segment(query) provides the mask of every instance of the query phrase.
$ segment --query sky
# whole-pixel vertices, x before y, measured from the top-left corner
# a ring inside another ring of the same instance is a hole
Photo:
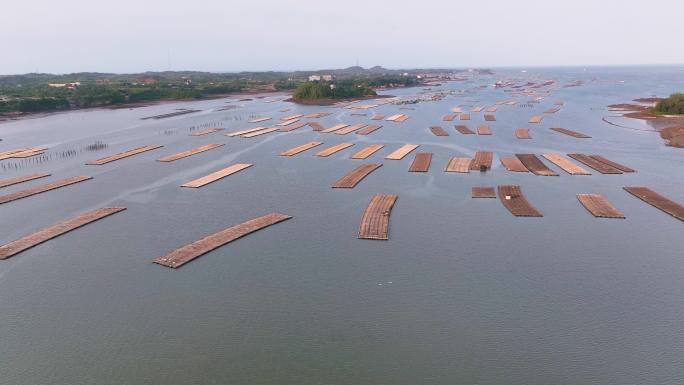
[[[278,70],[307,70],[380,65],[389,68],[433,68],[619,65],[684,64],[684,51],[681,47],[681,18],[684,13],[684,0],[478,0],[463,1],[457,0],[297,0],[183,0],[0,0],[0,75],[33,72],[65,73],[90,71],[123,73],[170,70],[189,70],[223,72]]]

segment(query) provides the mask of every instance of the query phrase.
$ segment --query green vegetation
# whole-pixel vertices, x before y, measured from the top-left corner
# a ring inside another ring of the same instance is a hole
[[[334,83],[319,82],[315,81],[302,84],[294,91],[293,100],[308,100],[331,99],[338,99],[371,96],[377,95],[375,91],[370,88],[364,83],[358,84],[353,81],[346,81]]]
[[[659,101],[656,105],[651,111],[657,114],[674,115],[684,115],[684,93],[674,93],[668,98]]]

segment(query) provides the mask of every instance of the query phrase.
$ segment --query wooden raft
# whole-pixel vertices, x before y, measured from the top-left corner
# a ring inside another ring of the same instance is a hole
[[[497,106],[490,106],[492,107],[488,107],[485,111],[486,112],[490,112],[492,113],[497,111]]]
[[[478,125],[477,131],[478,135],[492,135],[492,133],[491,129],[489,125],[480,125],[479,127]]]
[[[398,197],[397,195],[377,194],[372,199],[363,214],[359,228],[358,239],[388,240],[388,232],[390,216],[393,207]]]
[[[533,124],[538,124],[542,122],[543,116],[532,116],[528,122],[528,123]]]
[[[298,122],[301,119],[295,118],[287,120],[286,120],[276,124],[278,126],[287,126]]]
[[[88,165],[102,165],[142,153],[164,147],[160,145],[147,145],[106,157],[85,163]]]
[[[596,217],[605,218],[625,218],[625,215],[612,205],[606,198],[601,195],[595,194],[576,194],[578,200],[590,213]]]
[[[433,153],[416,153],[414,159],[409,168],[408,172],[428,172]]]
[[[267,121],[272,119],[269,117],[262,117],[260,118],[255,118],[248,121],[250,123],[257,123]]]
[[[190,136],[205,136],[214,133],[224,130],[223,128],[210,128],[208,129],[196,132],[190,134]]]
[[[536,155],[532,154],[516,154],[516,156],[521,162],[528,170],[536,175],[543,176],[556,176],[560,175],[548,168]]]
[[[263,128],[263,129],[247,133],[240,135],[240,137],[245,138],[250,138],[258,136],[277,131],[280,130],[277,128]]]
[[[75,176],[46,184],[4,195],[0,196],[0,204],[6,203],[38,194],[88,180],[92,179],[92,177],[86,176]]]
[[[498,194],[501,201],[505,208],[507,208],[514,216],[533,217],[542,217],[543,215],[535,208],[531,205],[523,195],[520,186],[512,185],[498,185]]]
[[[591,138],[591,136],[578,132],[564,128],[551,128],[549,129],[572,137],[585,139],[583,138]]]
[[[372,172],[378,168],[382,166],[382,164],[365,164],[356,168],[341,178],[332,185],[332,188],[354,188],[358,183]]]
[[[306,143],[302,145],[295,147],[280,153],[280,156],[293,156],[310,149],[320,145],[324,143],[323,142],[315,141],[311,141],[313,142]]]
[[[372,115],[371,120],[382,120],[386,117],[385,116],[380,114],[377,114],[373,116]]]
[[[320,131],[324,130],[324,128],[320,123],[314,122],[309,122],[308,124],[311,128],[312,126],[313,131]]]
[[[45,177],[52,175],[48,173],[37,173],[35,174],[25,175],[7,179],[0,180],[0,188],[2,188],[10,186]]]
[[[442,127],[438,126],[434,126],[430,127],[431,132],[436,136],[449,136],[449,135]]]
[[[181,185],[180,187],[194,188],[198,188],[206,185],[240,171],[252,166],[252,164],[246,164],[238,163],[200,178],[194,180]]]
[[[485,114],[484,117],[485,121],[496,121],[496,119],[495,115],[491,114]]]
[[[338,135],[346,135],[353,132],[357,131],[367,126],[365,125],[367,124],[355,124],[336,131],[334,133]]]
[[[646,187],[623,187],[623,189],[636,197],[666,213],[684,222],[684,206],[665,197]]]
[[[381,125],[369,125],[356,132],[356,134],[361,135],[367,135],[377,130],[383,126]]]
[[[455,119],[456,115],[452,114],[447,114],[443,116],[442,120],[445,121],[453,121]]]
[[[570,157],[601,173],[604,174],[622,174],[622,171],[608,164],[601,162],[590,156],[585,154],[579,154],[576,153],[572,154],[566,154]]]
[[[569,160],[556,153],[548,153],[541,155],[548,160],[553,163],[566,172],[572,175],[592,175],[588,171]]]
[[[233,137],[251,133],[263,130],[268,129],[268,127],[264,127],[260,126],[261,127],[249,128],[251,129],[242,130],[225,134],[225,136]]]
[[[471,158],[461,157],[454,157],[449,160],[444,172],[450,172],[469,173],[472,160]]]
[[[348,124],[338,124],[331,127],[323,129],[323,130],[319,132],[323,133],[331,133],[349,126]]]
[[[278,213],[273,213],[250,220],[223,230],[213,234],[175,250],[163,256],[156,258],[153,262],[171,268],[177,268],[209,252],[235,240],[254,232],[267,227],[292,218],[291,216]]]
[[[6,259],[49,240],[103,218],[125,210],[123,207],[108,207],[91,211],[70,219],[46,228],[34,233],[16,240],[4,245],[0,246],[0,260]]]
[[[460,120],[462,121],[466,121],[471,120],[470,114],[466,113],[462,113],[461,115],[460,113]]]
[[[38,155],[43,154],[47,148],[41,147],[32,147],[34,148],[17,149],[6,151],[0,152],[0,160],[8,159],[13,158],[26,158]]]
[[[298,119],[304,116],[303,114],[298,114],[290,116],[280,118],[281,121],[285,121],[284,122],[293,120]]]
[[[493,157],[493,153],[486,151],[477,151],[469,166],[470,170],[477,171],[486,171],[491,169]]]
[[[465,125],[455,125],[454,128],[460,133],[466,135],[475,134],[475,132],[471,130]]]
[[[327,157],[335,153],[343,150],[354,145],[353,143],[342,143],[330,147],[319,152],[315,154],[315,156],[320,157]]]
[[[636,170],[621,164],[608,159],[602,156],[598,155],[591,155],[590,157],[598,161],[607,165],[615,168],[623,172],[628,173],[636,172]]]
[[[521,161],[517,157],[513,156],[514,157],[504,157],[500,158],[501,162],[508,171],[513,172],[530,172]]]
[[[492,187],[472,187],[471,194],[472,198],[496,198],[496,193],[494,188]]]
[[[392,160],[400,160],[406,156],[408,154],[414,150],[419,147],[419,145],[411,144],[405,144],[403,146],[391,153],[386,156],[385,159]]]
[[[288,132],[293,131],[300,128],[304,127],[308,125],[308,123],[302,122],[296,122],[298,123],[287,125],[289,126],[283,127],[281,127],[277,130],[280,132]]]
[[[472,108],[471,112],[481,112],[486,108],[483,106],[477,106],[473,108]]]
[[[210,144],[181,152],[163,157],[157,159],[157,161],[164,162],[171,162],[207,151],[220,147],[224,146],[224,144],[220,144],[214,143],[215,144]]]
[[[351,159],[365,159],[371,155],[378,151],[384,147],[384,145],[378,144],[374,144],[368,146],[361,150],[355,153],[351,156]]]
[[[532,139],[532,138],[529,132],[529,129],[525,128],[517,128],[515,132],[515,136],[519,139]]]

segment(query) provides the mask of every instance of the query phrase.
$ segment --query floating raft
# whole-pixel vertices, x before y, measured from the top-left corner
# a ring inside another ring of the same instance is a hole
[[[171,268],[177,268],[215,249],[242,237],[259,230],[278,223],[293,218],[290,216],[278,213],[273,213],[250,220],[213,234],[175,250],[170,253],[155,259],[153,262]]]
[[[483,151],[476,151],[475,155],[470,164],[470,170],[479,171],[486,171],[490,169],[492,164],[493,156],[493,152]]]
[[[270,129],[267,127],[263,127],[259,126],[261,127],[257,127],[239,131],[229,133],[225,134],[226,136],[233,137],[251,133],[267,129]]]
[[[338,124],[329,128],[326,128],[319,132],[324,133],[331,133],[349,126],[348,124]]]
[[[194,180],[181,185],[180,187],[194,188],[198,188],[206,185],[240,171],[252,166],[252,164],[246,164],[238,163],[200,178]]]
[[[52,175],[48,173],[37,173],[35,174],[25,175],[7,179],[0,180],[0,188],[2,188],[10,186],[45,177]]]
[[[455,119],[456,115],[452,114],[447,114],[443,116],[442,120],[445,121],[453,121]]]
[[[409,117],[408,115],[402,114],[396,114],[398,115],[393,115],[384,119],[387,121],[397,122],[398,123],[406,121]]]
[[[205,136],[214,133],[219,132],[225,130],[222,128],[210,128],[208,129],[196,132],[190,134],[190,136]]]
[[[102,165],[122,159],[136,155],[142,153],[164,147],[160,145],[148,145],[140,147],[134,149],[123,152],[110,156],[92,161],[85,163],[88,165]]]
[[[308,124],[311,128],[312,126],[313,131],[320,131],[324,130],[324,128],[320,123],[314,122],[309,122]]]
[[[123,207],[108,207],[91,211],[65,221],[43,229],[30,235],[21,238],[4,245],[0,246],[0,260],[6,259],[49,240],[103,218],[125,210]]]
[[[316,119],[331,115],[331,113],[327,112],[320,112],[316,113],[313,113],[302,116],[305,118],[311,118]]]
[[[400,160],[406,156],[408,154],[414,150],[419,147],[419,145],[411,144],[405,144],[403,146],[386,156],[385,159],[392,160]]]
[[[377,130],[383,126],[380,125],[369,125],[356,132],[356,134],[361,135],[367,135]]]
[[[174,112],[163,114],[145,117],[141,118],[141,120],[151,119],[155,119],[155,120],[173,117],[192,113],[199,112],[202,110],[181,109],[181,110]]]
[[[516,154],[516,156],[520,161],[528,170],[536,175],[543,176],[556,176],[560,175],[548,168],[536,155],[532,154]]]
[[[247,133],[240,135],[240,137],[245,138],[250,138],[274,132],[280,130],[277,128],[265,128],[263,129]]]
[[[8,151],[0,152],[0,160],[8,159],[13,158],[26,158],[38,155],[43,154],[47,148],[41,147],[32,147],[34,148],[18,149],[10,150]]]
[[[553,153],[542,154],[542,156],[548,160],[553,163],[566,172],[572,175],[592,175],[588,171],[569,160],[563,157],[559,154]]]
[[[606,198],[601,195],[595,194],[576,194],[578,200],[590,213],[596,217],[605,218],[625,218],[625,215],[612,205]]]
[[[92,177],[86,176],[75,176],[46,184],[37,186],[27,189],[4,195],[0,196],[0,204],[8,203],[9,202],[49,191],[92,179]]]
[[[478,113],[483,111],[486,108],[483,106],[477,106],[473,108],[472,108],[471,112],[478,112]]]
[[[384,115],[378,114],[371,117],[371,120],[382,120],[386,117]]]
[[[515,136],[519,139],[532,139],[532,138],[529,133],[529,129],[525,128],[517,128],[515,132]]]
[[[591,155],[590,157],[598,161],[607,165],[615,168],[621,171],[626,173],[630,173],[635,172],[635,170],[631,168],[616,162],[610,160],[602,156],[598,155]]]
[[[538,124],[542,122],[543,116],[532,116],[528,122],[528,123],[533,124]]]
[[[500,158],[501,162],[508,171],[515,172],[529,172],[529,171],[525,166],[517,157],[513,156],[514,157],[504,157]]]
[[[354,145],[353,143],[342,143],[330,147],[319,152],[315,154],[315,156],[320,157],[327,157],[335,153],[343,150]]]
[[[262,118],[257,118],[249,120],[248,122],[251,123],[257,123],[267,121],[273,119],[269,117],[260,117]]]
[[[494,188],[492,187],[472,187],[471,194],[473,199],[474,198],[496,198],[496,193]]]
[[[544,111],[544,113],[555,113],[559,111],[560,111],[561,107],[552,107],[554,108],[550,108]]]
[[[408,172],[428,172],[433,153],[417,153],[414,158],[414,159],[409,168]]]
[[[520,186],[512,185],[498,185],[498,194],[501,201],[505,208],[509,210],[514,216],[531,217],[542,217],[543,215],[535,208],[531,205],[523,195]]]
[[[464,113],[460,114],[460,120],[465,121],[471,120],[470,116],[471,115],[467,113]]]
[[[357,131],[367,126],[364,124],[355,124],[336,131],[334,133],[338,135],[346,135],[353,132]]]
[[[298,119],[304,116],[303,114],[297,114],[295,115],[289,116],[281,118],[280,119],[281,121],[286,122],[292,121],[296,119]]]
[[[489,112],[492,113],[497,111],[497,106],[490,106],[492,107],[488,107],[485,111],[485,112]]]
[[[459,107],[453,107],[451,110],[452,112],[457,113],[461,113],[462,111],[463,110]]]
[[[370,145],[363,149],[355,153],[351,156],[351,159],[365,159],[371,155],[378,151],[384,147],[384,145],[378,144],[372,144],[374,145]]]
[[[323,142],[315,141],[311,141],[313,142],[306,143],[302,145],[295,147],[280,153],[280,156],[293,156],[310,149],[320,145],[324,143]]]
[[[192,149],[167,156],[157,159],[157,161],[164,162],[170,162],[174,161],[194,155],[220,147],[224,146],[224,144],[213,143],[215,144],[210,144]]]
[[[590,156],[585,154],[566,154],[570,157],[603,174],[622,174],[622,171],[608,164],[601,162]]]
[[[287,126],[279,128],[278,131],[283,132],[288,132],[293,131],[300,128],[304,127],[308,125],[308,123],[302,122],[296,122],[298,123],[291,124]]]
[[[475,132],[471,130],[465,125],[455,125],[454,128],[460,133],[466,135],[475,134]]]
[[[549,129],[572,137],[579,138],[591,138],[591,136],[575,131],[570,130],[565,128],[551,128]]]
[[[684,222],[684,206],[665,197],[646,187],[623,187],[623,189],[636,197],[666,213]]]
[[[276,124],[278,126],[287,126],[298,122],[299,120],[298,118],[294,118],[292,119],[286,120]]]
[[[442,127],[438,126],[434,126],[430,127],[431,132],[436,136],[449,136],[449,135]]]
[[[489,125],[480,125],[479,127],[478,125],[477,131],[478,135],[492,135],[492,133],[491,129]]]
[[[388,240],[388,232],[390,216],[393,207],[398,197],[397,195],[377,194],[372,199],[363,214],[359,229],[358,239]]]
[[[495,115],[491,114],[485,114],[484,117],[485,121],[496,121],[496,119]]]
[[[472,160],[471,158],[461,157],[454,157],[449,160],[444,172],[450,172],[469,173]]]
[[[372,172],[378,168],[382,166],[382,164],[365,164],[360,166],[359,166],[341,178],[332,185],[333,188],[354,188],[358,183]]]

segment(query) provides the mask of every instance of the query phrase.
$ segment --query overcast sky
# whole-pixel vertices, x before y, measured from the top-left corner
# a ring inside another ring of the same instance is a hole
[[[297,0],[116,0],[2,0],[0,7],[0,74],[35,72],[64,73],[86,71],[111,72],[131,72],[169,70],[236,71],[247,70],[278,70],[338,68],[359,64],[365,67],[380,65],[391,68],[646,64],[684,63],[684,51],[681,47],[684,0],[473,0],[465,1],[443,0]]]

